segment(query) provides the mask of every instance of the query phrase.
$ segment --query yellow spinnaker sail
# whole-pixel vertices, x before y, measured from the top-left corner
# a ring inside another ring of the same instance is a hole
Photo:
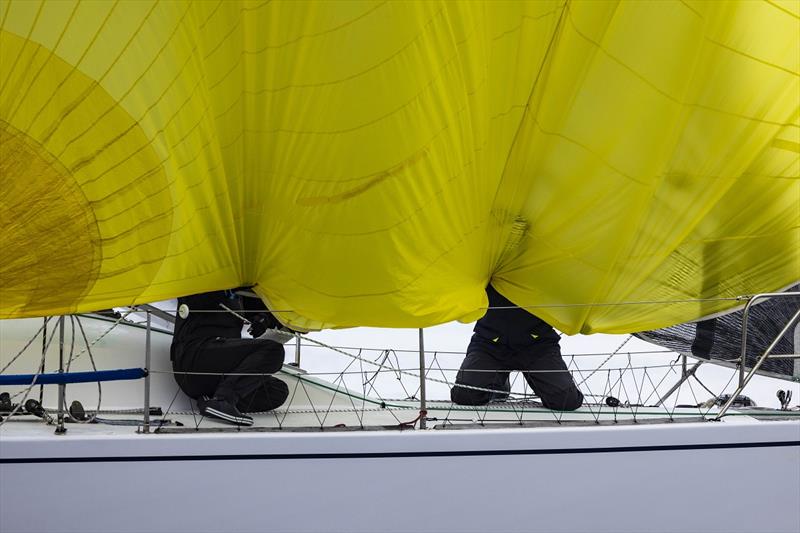
[[[298,327],[358,326],[417,327],[482,315],[485,284],[491,279],[501,292],[566,332],[624,332],[656,328],[719,312],[737,304],[723,299],[787,286],[800,280],[800,2],[794,1],[704,2],[534,1],[530,2],[244,1],[4,1],[0,2],[0,251],[0,315],[5,318],[90,310],[254,283],[283,320]]]

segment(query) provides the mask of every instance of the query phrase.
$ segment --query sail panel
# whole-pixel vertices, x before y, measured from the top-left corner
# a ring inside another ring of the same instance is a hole
[[[691,320],[729,309],[738,295],[779,289],[800,279],[800,18],[791,9],[766,2],[551,2],[158,2],[5,2],[0,5],[0,172],[5,198],[1,204],[3,261],[0,265],[0,316],[7,318],[89,310],[252,284],[286,323],[303,328],[363,326],[419,327],[482,315],[487,282],[567,333],[640,331]]]

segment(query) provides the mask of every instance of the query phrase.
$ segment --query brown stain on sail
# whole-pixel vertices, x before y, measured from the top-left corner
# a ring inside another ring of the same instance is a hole
[[[398,175],[417,163],[427,155],[428,149],[422,149],[414,154],[413,156],[390,168],[377,174],[365,176],[366,182],[337,194],[298,198],[297,204],[303,206],[315,206],[319,205],[340,203],[362,194],[390,178]]]

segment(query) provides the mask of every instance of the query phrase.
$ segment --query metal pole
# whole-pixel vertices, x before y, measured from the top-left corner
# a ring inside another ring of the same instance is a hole
[[[57,424],[55,434],[60,435],[65,434],[67,430],[64,426],[64,404],[66,383],[60,383],[58,387],[58,401]],[[59,320],[59,367],[58,374],[64,374],[64,343],[65,329],[64,316],[61,316]]]
[[[150,378],[151,350],[151,314],[148,309],[146,312],[146,333],[145,366],[144,401],[143,424],[143,433],[148,434],[150,431]]]
[[[747,333],[747,327],[750,307],[756,303],[759,300],[772,297],[793,297],[800,296],[800,292],[791,291],[793,292],[763,293],[753,295],[744,307],[742,327],[742,342],[739,375],[739,387],[743,389],[745,382],[746,351]]]
[[[420,429],[426,429],[426,381],[425,373],[426,369],[423,328],[419,328],[419,348],[420,380]]]
[[[744,379],[743,382],[731,396],[722,408],[717,416],[716,420],[719,420],[723,416],[757,371],[765,360],[769,357],[771,352],[789,329],[800,316],[800,309],[799,309],[783,328],[768,347],[764,353],[758,359]]]
[[[655,404],[655,406],[659,406],[681,386],[684,382],[690,378],[703,363],[703,361],[699,361],[688,370],[684,369],[681,379],[674,385],[670,388],[664,396],[659,399],[658,403]],[[684,366],[686,362],[686,357],[684,355]]]
[[[42,346],[42,360],[39,371],[42,375],[45,370],[45,354],[47,346],[47,328],[48,318],[44,317],[43,329]],[[44,385],[40,385],[39,390],[39,401],[40,405],[43,405],[43,397]]]
[[[747,331],[750,306],[760,297],[757,295],[752,297],[745,306],[743,313],[742,328],[742,342],[740,359],[739,378],[739,388],[743,388],[744,384],[746,363],[747,339]]]
[[[295,355],[294,366],[298,368],[300,367],[300,360],[301,342],[301,338],[299,334],[295,334],[296,341],[295,342]]]

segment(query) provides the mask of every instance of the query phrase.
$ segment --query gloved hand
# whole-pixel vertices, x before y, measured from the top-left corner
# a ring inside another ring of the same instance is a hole
[[[248,332],[253,338],[257,338],[264,334],[269,329],[276,329],[282,327],[279,321],[270,313],[259,313],[250,316],[249,319],[251,323],[250,327],[248,328]]]

